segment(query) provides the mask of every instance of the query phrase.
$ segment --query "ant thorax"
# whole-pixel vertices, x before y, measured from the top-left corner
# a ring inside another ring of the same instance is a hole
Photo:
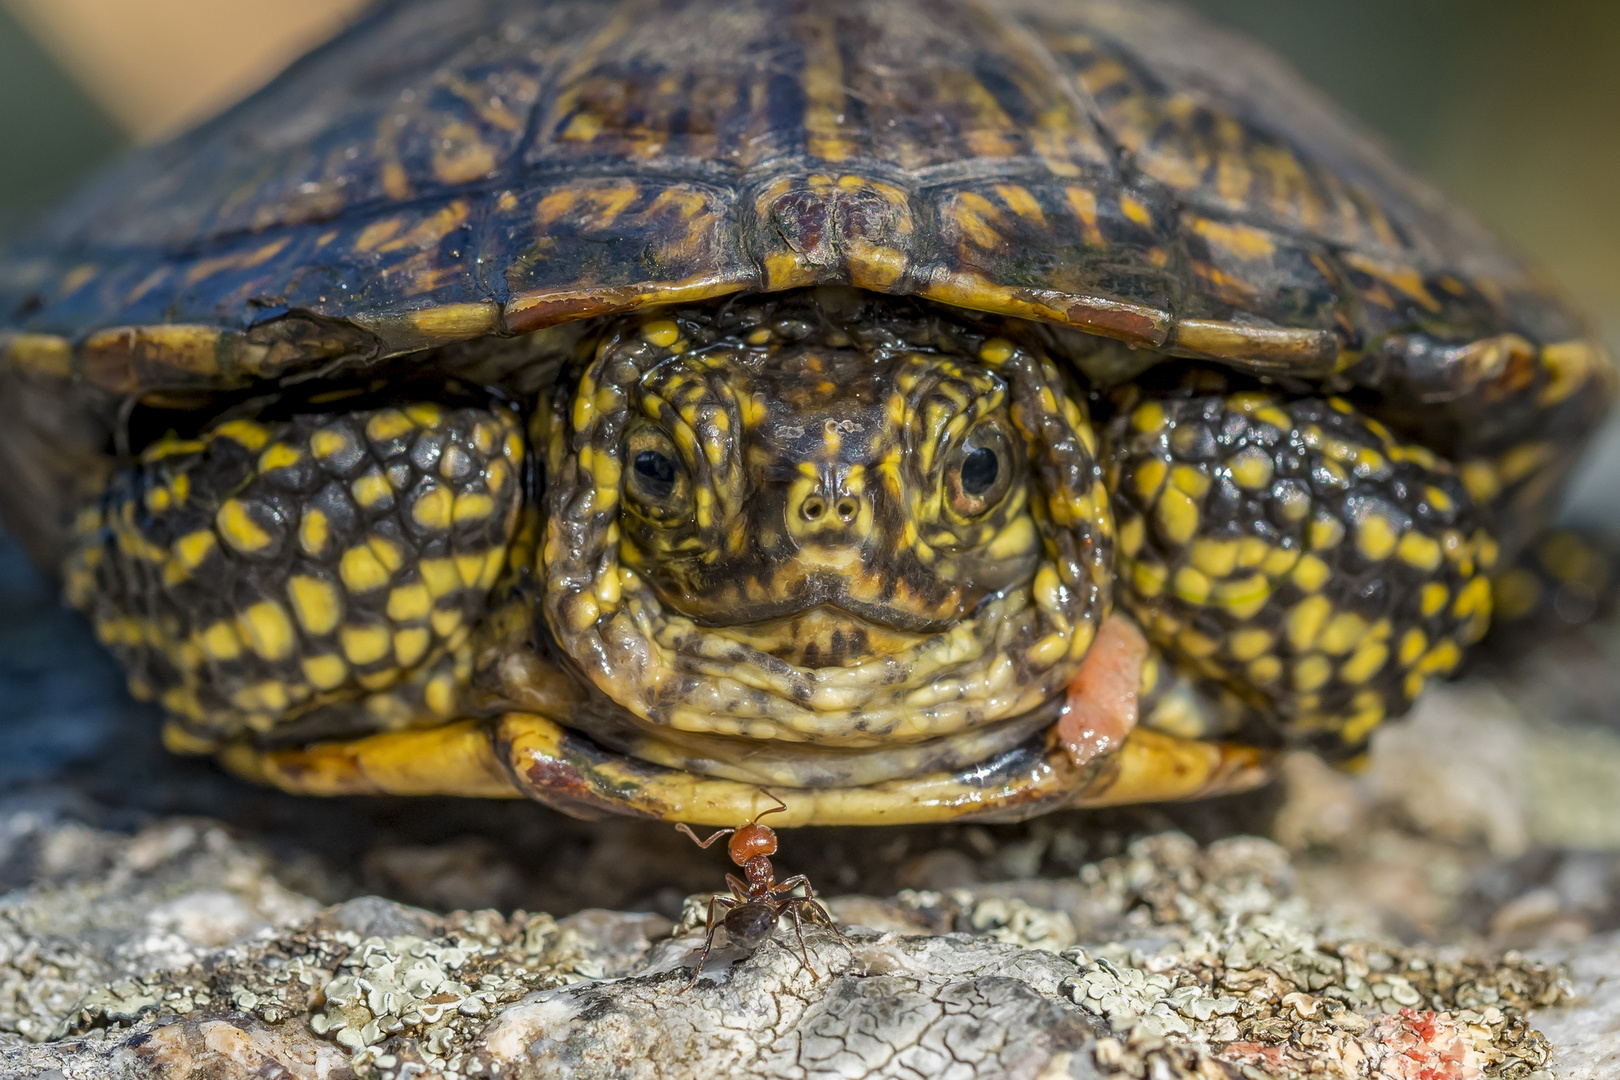
[[[767,888],[774,883],[774,871],[770,859],[766,856],[755,856],[747,861],[743,867],[745,877],[751,889]]]

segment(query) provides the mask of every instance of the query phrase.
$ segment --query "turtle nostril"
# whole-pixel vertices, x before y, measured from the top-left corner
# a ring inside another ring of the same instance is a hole
[[[845,497],[837,503],[836,512],[839,518],[846,523],[854,520],[858,512],[858,505],[854,499]]]
[[[807,520],[814,521],[822,517],[826,509],[825,503],[822,499],[813,497],[804,501],[800,512]]]

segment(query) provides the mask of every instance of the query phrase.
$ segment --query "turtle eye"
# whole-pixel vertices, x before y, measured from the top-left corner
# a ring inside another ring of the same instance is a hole
[[[655,450],[643,450],[636,455],[633,465],[637,483],[645,493],[656,499],[665,499],[674,493],[676,478],[676,465],[664,454]]]
[[[951,510],[960,518],[971,519],[982,516],[1000,503],[1010,487],[1015,465],[1011,443],[997,425],[984,425],[969,435],[950,457],[945,478],[945,493]]]
[[[683,516],[689,499],[690,484],[679,454],[668,437],[660,428],[644,427],[633,431],[627,442],[625,457],[628,463],[625,486],[628,502],[645,517],[656,522],[671,523]]]

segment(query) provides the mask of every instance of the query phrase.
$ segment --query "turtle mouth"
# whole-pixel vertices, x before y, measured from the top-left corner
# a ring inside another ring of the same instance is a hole
[[[879,657],[898,655],[913,649],[930,636],[947,630],[953,621],[920,619],[874,606],[849,604],[820,604],[806,610],[760,619],[706,627],[714,635],[746,646],[800,668],[813,669],[842,667]]]

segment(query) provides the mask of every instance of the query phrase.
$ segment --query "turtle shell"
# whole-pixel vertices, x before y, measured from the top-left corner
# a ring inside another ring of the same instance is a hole
[[[837,283],[1067,326],[1172,355],[1213,359],[1267,374],[1326,380],[1412,330],[1457,347],[1506,336],[1536,348],[1584,336],[1579,321],[1525,265],[1405,171],[1269,54],[1179,8],[1144,0],[836,0],[810,5],[768,0],[401,0],[385,4],[236,107],[189,135],[127,158],[0,261],[0,350],[11,371],[121,397],[177,388],[218,389],[376,360],[475,336],[519,334],[568,320],[735,293]],[[1376,385],[1386,367],[1363,365],[1361,384]],[[25,445],[6,456],[22,461],[43,451]]]

